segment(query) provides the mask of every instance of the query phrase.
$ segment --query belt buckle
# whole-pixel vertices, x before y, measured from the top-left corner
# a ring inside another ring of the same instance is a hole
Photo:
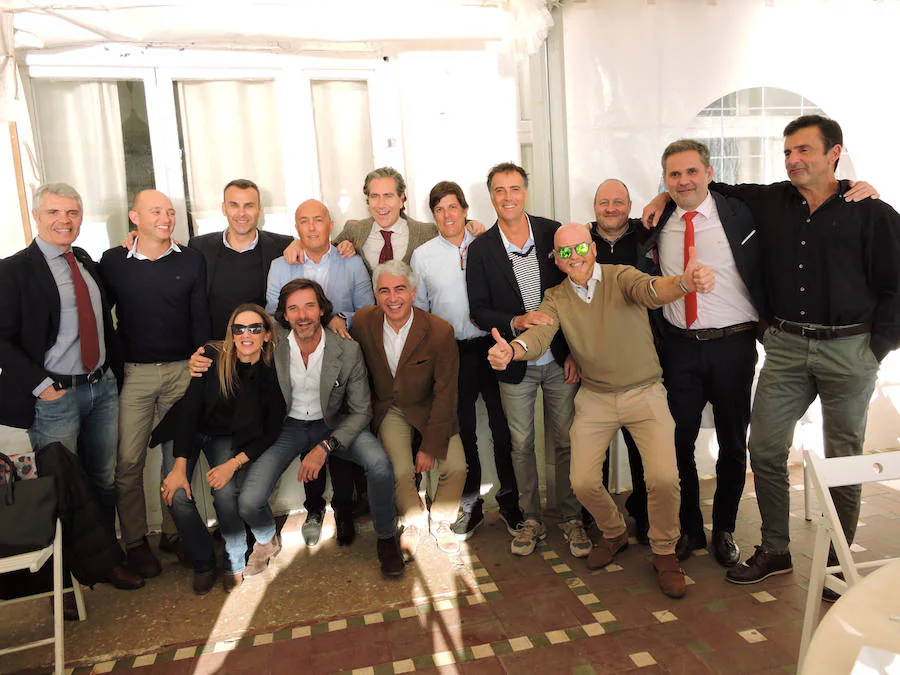
[[[805,327],[807,326],[800,325],[800,333],[802,337],[808,337],[810,336],[806,334],[808,330],[813,336],[815,333],[815,329],[809,328]]]
[[[697,341],[705,341],[713,339],[715,330],[716,332],[719,329],[710,329],[701,329],[696,332],[694,336]]]
[[[94,371],[88,374],[87,381],[90,384],[96,384],[101,381],[103,376],[103,372],[102,368],[99,368]]]

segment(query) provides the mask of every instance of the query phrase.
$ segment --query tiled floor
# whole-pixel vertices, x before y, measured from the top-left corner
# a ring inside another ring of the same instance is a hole
[[[312,550],[304,547],[296,529],[303,516],[292,516],[285,528],[286,546],[274,570],[226,597],[219,589],[201,599],[190,592],[190,573],[168,559],[164,574],[139,591],[127,593],[101,587],[86,593],[89,621],[67,625],[67,661],[76,674],[131,669],[142,675],[178,673],[449,673],[570,673],[580,675],[634,671],[642,673],[794,673],[815,527],[803,519],[802,475],[795,470],[792,527],[795,572],[750,587],[727,584],[722,568],[704,551],[684,564],[692,583],[684,600],[670,600],[658,592],[648,549],[634,543],[606,570],[592,572],[570,555],[557,528],[532,557],[518,558],[509,554],[509,537],[494,513],[459,556],[444,556],[428,541],[401,581],[381,581],[374,558],[374,536],[369,525],[350,549],[338,549],[331,537]],[[900,492],[879,485],[866,487],[858,537],[859,559],[900,555]],[[49,607],[38,601],[31,608],[0,611],[0,643],[50,628]],[[750,476],[735,536],[745,552],[758,542],[759,519]],[[0,658],[0,672],[46,672],[52,657],[49,649]],[[704,513],[709,518],[714,481],[703,482]]]

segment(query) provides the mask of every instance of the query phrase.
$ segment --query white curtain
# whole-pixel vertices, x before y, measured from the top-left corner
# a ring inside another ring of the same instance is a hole
[[[336,224],[333,236],[337,235],[347,218],[358,218],[368,213],[362,189],[364,178],[374,167],[367,83],[360,81],[313,81],[311,84],[320,182],[322,198],[328,207]]]
[[[128,198],[126,184],[124,148],[117,86],[115,82],[32,80],[34,108],[44,182],[65,182],[71,184],[82,196],[84,203],[84,219],[78,245],[86,249],[96,261],[108,247],[121,241],[128,229]]]
[[[275,84],[270,81],[194,81],[177,83],[179,110],[184,150],[189,207],[197,234],[224,229],[227,223],[221,213],[222,191],[225,184],[234,179],[243,178],[254,181],[260,188],[266,229],[288,233],[293,232],[293,217],[288,218],[283,177],[282,146]]]

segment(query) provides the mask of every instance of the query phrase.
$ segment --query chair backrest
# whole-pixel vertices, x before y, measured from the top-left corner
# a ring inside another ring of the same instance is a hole
[[[867,483],[888,481],[900,479],[900,451],[886,452],[847,457],[840,457],[825,459],[813,453],[807,453],[807,460],[822,487],[828,488]]]

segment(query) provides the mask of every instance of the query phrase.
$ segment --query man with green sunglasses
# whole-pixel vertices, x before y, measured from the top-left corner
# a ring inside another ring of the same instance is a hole
[[[489,351],[489,359],[495,370],[504,370],[511,361],[534,360],[544,353],[560,328],[580,369],[582,386],[575,398],[575,415],[571,430],[571,484],[578,499],[591,513],[604,536],[587,557],[589,570],[606,566],[629,544],[626,523],[602,483],[602,468],[610,442],[620,427],[626,427],[636,442],[643,461],[648,494],[649,538],[660,589],[668,596],[680,599],[686,592],[685,579],[674,552],[680,534],[679,517],[680,492],[674,445],[674,424],[668,408],[662,374],[646,311],[680,299],[690,292],[709,293],[716,282],[712,269],[699,263],[694,250],[682,275],[654,278],[626,265],[597,265],[596,248],[586,227],[574,223],[563,226],[555,233],[553,259],[569,279],[547,291],[538,310],[551,318],[550,324],[531,327],[509,343],[495,329],[492,333],[497,344]]]

